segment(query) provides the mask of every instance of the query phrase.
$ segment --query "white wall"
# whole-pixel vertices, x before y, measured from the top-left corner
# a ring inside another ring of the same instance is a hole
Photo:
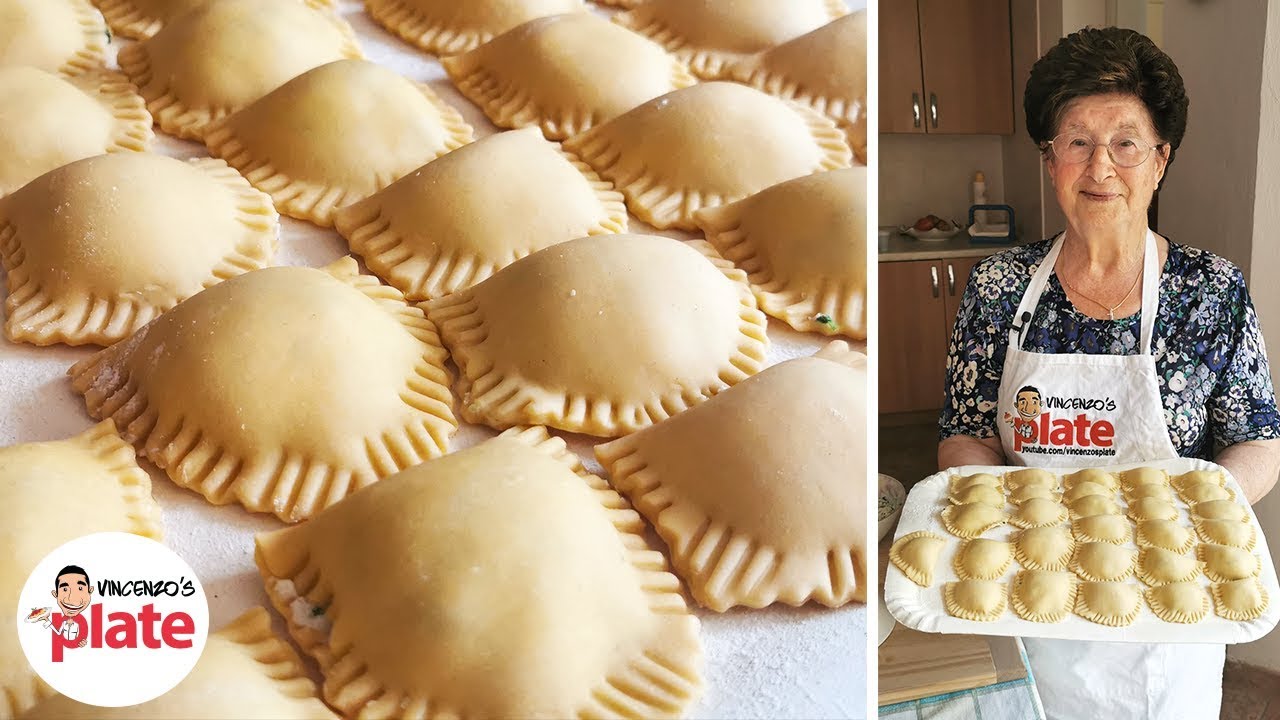
[[[934,135],[880,134],[879,139],[880,164],[879,181],[879,225],[911,224],[921,216],[932,214],[966,223],[968,209],[972,203],[972,184],[974,171],[983,171],[986,177],[988,203],[1003,202],[1005,185],[1002,152],[1002,135]]]

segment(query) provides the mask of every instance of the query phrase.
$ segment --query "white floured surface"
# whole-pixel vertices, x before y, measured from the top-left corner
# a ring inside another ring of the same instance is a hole
[[[801,608],[777,606],[761,610],[737,610],[722,614],[699,609],[705,650],[706,693],[690,715],[699,718],[864,718],[866,705],[866,608],[860,604],[834,610],[811,605]],[[253,605],[271,607],[253,561],[253,534],[283,526],[274,517],[249,513],[238,505],[214,507],[195,493],[177,487],[149,463],[143,464],[153,478],[153,494],[162,507],[166,540],[197,572],[209,597],[211,627],[219,628]],[[65,374],[67,367],[93,353],[93,348],[39,347],[12,344],[0,336],[0,445],[68,438],[92,426],[81,398],[73,392]],[[412,79],[425,82],[462,113],[480,138],[498,130],[451,86],[437,60],[390,36],[363,13],[359,2],[343,0],[339,13],[354,27],[366,56]],[[320,267],[349,253],[343,241],[334,231],[282,217],[280,248],[274,264]],[[813,353],[828,341],[820,337],[798,333],[770,318],[768,364]],[[151,151],[182,158],[207,156],[203,146],[158,134]],[[488,428],[464,425],[451,441],[451,451],[464,448],[497,434]],[[594,438],[568,436],[569,446],[582,457],[592,472],[602,472],[591,453]],[[634,218],[630,218],[631,232],[656,232]],[[661,231],[666,236],[689,239],[695,235]],[[273,621],[280,631],[284,626],[273,613]],[[129,41],[115,38],[116,49]],[[314,676],[318,678],[314,663],[307,659]]]
[[[893,616],[906,626],[926,632],[1149,643],[1202,643],[1229,644],[1249,642],[1269,633],[1280,620],[1280,588],[1264,534],[1251,507],[1242,502],[1256,531],[1257,543],[1251,553],[1260,558],[1260,578],[1271,602],[1262,617],[1248,622],[1231,621],[1217,616],[1211,605],[1210,614],[1197,624],[1168,623],[1156,617],[1143,598],[1141,613],[1131,626],[1111,628],[1072,614],[1059,623],[1038,623],[1020,619],[1009,606],[999,620],[991,622],[968,621],[947,614],[941,594],[946,583],[958,580],[952,561],[962,540],[946,531],[939,514],[949,503],[946,497],[951,477],[985,472],[1000,476],[1020,467],[961,466],[930,476],[913,487],[902,513],[895,539],[923,529],[949,539],[934,569],[934,583],[928,588],[919,587],[890,562],[885,584],[885,602]],[[1172,476],[1195,470],[1221,470],[1228,478],[1226,487],[1242,498],[1241,487],[1225,468],[1207,461],[1181,458],[1151,463],[1132,463],[1097,467],[1118,471],[1143,466],[1163,468]],[[1008,524],[982,534],[982,538],[1008,541],[1019,529]],[[1025,568],[1015,559],[1000,582],[1011,590],[1013,577]],[[1185,503],[1178,499],[1179,522],[1194,533]],[[1145,591],[1146,585],[1134,575],[1124,581]],[[1207,588],[1211,583],[1202,573],[1198,581]],[[1117,491],[1116,501],[1124,508],[1124,497]],[[1050,470],[1062,475],[1079,469]],[[1122,547],[1137,548],[1132,539]]]

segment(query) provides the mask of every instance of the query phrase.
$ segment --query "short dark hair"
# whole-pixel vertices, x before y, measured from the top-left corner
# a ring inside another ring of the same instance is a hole
[[[1042,148],[1055,136],[1064,111],[1072,100],[1086,96],[1115,93],[1135,96],[1145,105],[1160,141],[1170,144],[1169,163],[1185,134],[1189,102],[1176,64],[1146,36],[1133,30],[1110,27],[1082,29],[1063,38],[1033,65],[1024,93],[1024,107],[1027,130],[1033,141]]]
[[[55,592],[58,588],[59,584],[59,580],[63,575],[72,574],[78,574],[84,576],[86,585],[90,584],[89,576],[83,568],[73,565],[68,565],[61,569],[55,577]]]
[[[1036,394],[1036,395],[1040,395],[1038,388],[1029,385],[1023,387],[1019,389],[1015,395],[1015,397],[1024,393],[1025,392],[1032,392]]]

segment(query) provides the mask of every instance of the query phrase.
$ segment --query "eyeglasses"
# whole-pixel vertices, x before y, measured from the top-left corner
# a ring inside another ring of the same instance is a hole
[[[1065,163],[1074,164],[1086,162],[1092,158],[1097,144],[1091,137],[1075,133],[1065,133],[1056,137],[1048,143],[1056,157]],[[1110,159],[1116,166],[1126,168],[1140,165],[1146,161],[1155,147],[1138,137],[1122,137],[1114,139],[1106,145]]]

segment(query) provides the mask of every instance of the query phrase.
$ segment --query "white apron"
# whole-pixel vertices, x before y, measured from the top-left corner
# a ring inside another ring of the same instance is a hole
[[[1035,353],[1022,350],[1022,340],[1059,255],[1063,240],[1060,235],[1032,278],[1014,318],[998,396],[998,423],[1004,452],[1011,465],[1080,467],[1161,460],[1178,456],[1167,431],[1151,347],[1158,302],[1158,253],[1155,235],[1148,230],[1143,265],[1140,353],[1133,356]],[[1121,720],[1218,720],[1225,646],[1201,644],[1147,644],[1025,639],[1023,643],[1049,720],[1095,720],[1103,717]]]

